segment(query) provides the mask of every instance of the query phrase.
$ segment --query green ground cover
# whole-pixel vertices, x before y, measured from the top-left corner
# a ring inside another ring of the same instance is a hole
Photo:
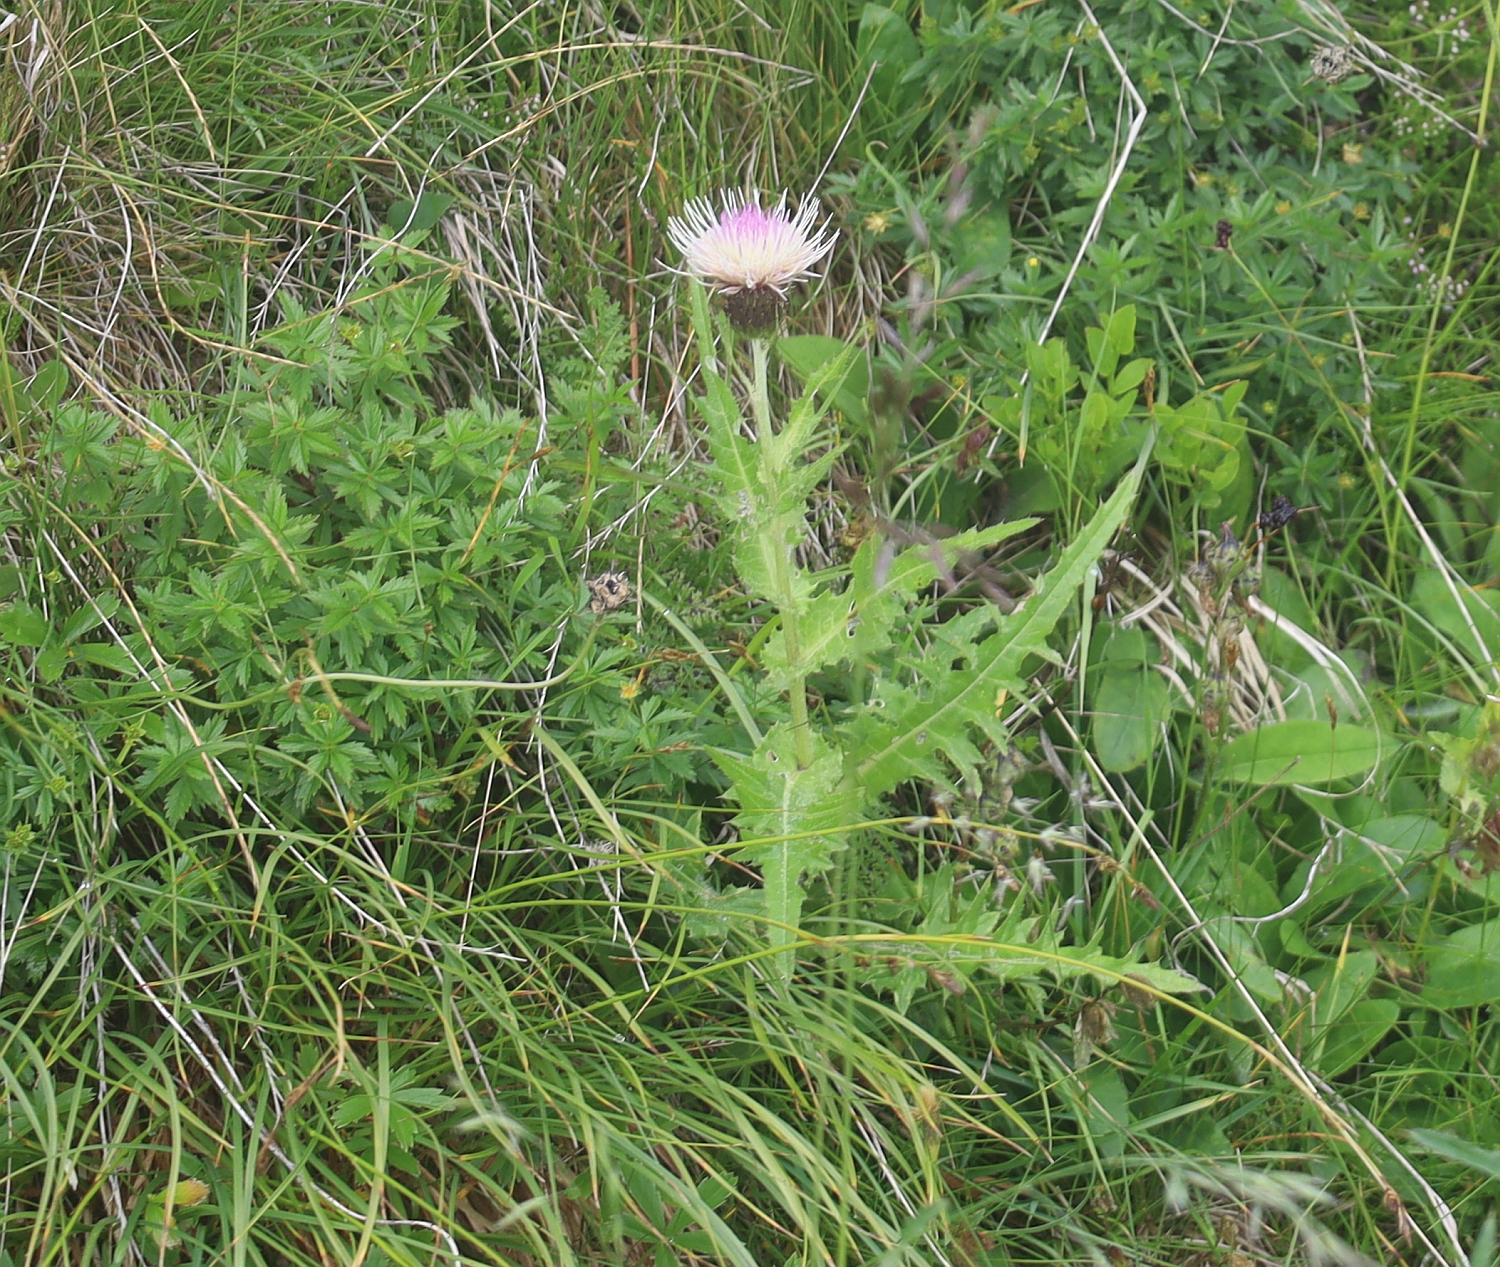
[[[1485,4],[1039,0],[883,5],[746,0],[575,6],[321,0],[22,3],[0,13],[0,1262],[8,1264],[870,1264],[1491,1262],[1500,1146],[1500,404],[1494,391],[1500,180],[1490,146],[1500,25]],[[681,276],[666,226],[690,198],[741,188],[817,192],[839,246],[763,350]]]

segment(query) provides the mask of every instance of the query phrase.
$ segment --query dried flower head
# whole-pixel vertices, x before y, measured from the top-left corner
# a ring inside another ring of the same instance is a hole
[[[591,594],[590,609],[597,616],[618,610],[633,598],[633,592],[625,573],[606,571],[584,583]]]
[[[1264,513],[1258,522],[1263,533],[1269,534],[1286,526],[1302,510],[1283,495],[1277,495],[1270,510]]]
[[[1309,68],[1313,76],[1331,84],[1336,84],[1354,72],[1356,65],[1352,49],[1347,46],[1318,46],[1310,60]]]
[[[812,196],[804,199],[794,214],[787,209],[785,194],[773,208],[761,208],[758,195],[723,192],[717,212],[711,199],[701,198],[688,202],[681,217],[669,220],[669,236],[682,255],[686,271],[702,280],[725,298],[726,310],[735,327],[747,332],[763,331],[773,326],[785,302],[786,287],[817,274],[813,270],[830,253],[837,236],[833,230],[816,224],[820,208]]]

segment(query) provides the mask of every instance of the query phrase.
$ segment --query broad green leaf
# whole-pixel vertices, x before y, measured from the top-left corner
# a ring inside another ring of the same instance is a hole
[[[1092,437],[1098,436],[1104,429],[1108,421],[1111,404],[1109,396],[1101,391],[1092,391],[1086,396],[1081,414],[1081,422],[1085,435]]]
[[[454,196],[425,190],[417,200],[399,199],[393,203],[386,217],[386,224],[391,232],[415,233],[422,232],[434,227],[454,201]]]
[[[1429,955],[1429,976],[1423,991],[1423,1001],[1439,1007],[1456,1008],[1492,1004],[1500,999],[1500,919],[1463,928],[1438,944]]]
[[[54,644],[41,650],[34,659],[34,666],[40,678],[47,683],[55,682],[65,671],[69,657],[67,648],[61,644]]]
[[[1465,606],[1461,609],[1443,576],[1433,569],[1421,569],[1414,583],[1411,600],[1413,608],[1474,662],[1483,662],[1500,655],[1500,595],[1492,590],[1476,590],[1460,582],[1454,584]]]
[[[27,603],[19,603],[0,613],[0,639],[14,645],[40,647],[47,641],[51,627],[45,616]]]
[[[1107,336],[1110,344],[1118,355],[1122,357],[1128,355],[1133,349],[1135,341],[1136,319],[1136,310],[1134,304],[1127,304],[1112,315],[1108,323]]]
[[[1367,821],[1357,829],[1357,835],[1368,841],[1372,841],[1409,859],[1426,857],[1445,847],[1448,841],[1448,832],[1441,823],[1425,814],[1400,814]]]
[[[1320,1024],[1321,1052],[1310,1053],[1309,1062],[1324,1078],[1337,1076],[1367,1057],[1399,1020],[1401,1010],[1398,1003],[1389,999],[1366,999],[1354,1004],[1326,1029]]]
[[[871,103],[885,103],[894,114],[916,88],[903,83],[903,75],[922,58],[922,48],[904,9],[900,12],[884,5],[866,4],[861,13],[857,38],[857,46],[861,75],[871,72]],[[910,125],[915,126],[921,114],[920,110],[909,117]]]
[[[1222,915],[1206,920],[1203,931],[1219,946],[1240,980],[1247,989],[1263,1001],[1277,1003],[1283,1000],[1282,988],[1273,970],[1265,961],[1253,935],[1229,915]]]
[[[969,214],[954,228],[953,237],[955,252],[954,269],[977,283],[990,281],[998,276],[1009,261],[1013,247],[1011,228],[1008,214],[984,210]]]
[[[71,615],[64,624],[60,636],[63,642],[72,643],[113,615],[118,608],[119,601],[113,594],[103,594],[99,600],[80,608]]]
[[[1278,925],[1282,947],[1291,955],[1301,958],[1318,958],[1322,953],[1308,940],[1300,925],[1292,919],[1283,919]]]
[[[1124,1153],[1129,1137],[1130,1118],[1128,1093],[1119,1072],[1114,1066],[1104,1062],[1094,1062],[1078,1075],[1079,1091],[1083,1099],[1082,1116],[1093,1148],[1101,1157],[1119,1157]]]
[[[42,364],[27,385],[26,392],[35,408],[43,412],[49,411],[56,407],[66,390],[69,382],[68,370],[60,361],[52,360]]]
[[[1108,341],[1106,331],[1099,328],[1089,327],[1085,332],[1090,361],[1093,363],[1095,376],[1106,382],[1112,378],[1118,365],[1119,353]]]
[[[1314,663],[1302,669],[1281,689],[1289,718],[1327,722],[1334,716],[1341,722],[1359,722],[1367,711],[1364,702],[1351,681],[1354,673]]]
[[[1203,392],[1174,408],[1160,404],[1155,412],[1162,429],[1158,453],[1163,468],[1194,488],[1205,505],[1216,505],[1219,499],[1214,496],[1233,484],[1239,469],[1238,448],[1245,434],[1245,425],[1235,412],[1247,384],[1239,381],[1220,391]]]
[[[186,1179],[177,1183],[169,1190],[147,1194],[142,1212],[142,1223],[163,1250],[175,1249],[180,1242],[176,1234],[176,1216],[186,1210],[202,1204],[210,1196],[210,1190],[200,1179]],[[168,1197],[172,1207],[172,1216],[167,1215]]]
[[[1137,358],[1127,363],[1115,376],[1110,385],[1110,392],[1118,398],[1123,396],[1128,392],[1133,392],[1144,381],[1147,370],[1151,368],[1153,363],[1149,358]]]
[[[112,643],[78,643],[73,649],[78,657],[88,663],[107,668],[122,674],[131,674],[138,671],[125,650],[116,644]]]
[[[1317,991],[1316,1014],[1319,1028],[1323,1029],[1338,1022],[1355,1003],[1362,1001],[1379,974],[1379,960],[1374,951],[1366,950],[1345,954],[1307,974],[1306,980]]]
[[[1207,471],[1206,481],[1210,490],[1216,493],[1221,492],[1233,483],[1238,473],[1240,462],[1238,447],[1232,447],[1225,451],[1217,464],[1210,466]],[[1215,500],[1211,505],[1218,505]]]
[[[944,758],[962,770],[971,770],[981,761],[974,730],[999,742],[1006,738],[1000,717],[1004,704],[997,694],[1021,690],[1020,669],[1030,657],[1054,658],[1046,641],[1093,565],[1119,529],[1132,505],[1142,468],[1139,462],[1018,608],[999,621],[997,632],[976,648],[967,669],[954,672],[946,646],[936,663],[921,665],[922,680],[914,687],[886,687],[873,708],[856,723],[853,759],[857,782],[870,794],[881,794],[908,778],[945,778]]]
[[[1297,581],[1280,569],[1269,566],[1264,569],[1261,580],[1260,599],[1282,619],[1260,621],[1256,635],[1258,643],[1269,661],[1285,669],[1294,670],[1313,662],[1307,649],[1278,626],[1284,621],[1313,636],[1319,636],[1320,625]]]
[[[1366,898],[1372,898],[1378,893],[1386,893],[1385,901],[1399,903],[1407,900],[1400,890],[1392,886],[1392,874],[1401,864],[1401,860],[1366,843],[1362,832],[1356,831],[1341,843],[1339,865],[1320,868],[1312,884],[1306,914],[1313,916],[1346,903],[1352,895],[1366,890]],[[1302,863],[1295,868],[1282,886],[1281,897],[1286,902],[1294,901],[1307,890],[1310,863]],[[1391,834],[1398,840],[1416,841],[1420,838],[1415,831],[1408,833],[1396,829]],[[1307,797],[1311,804],[1315,798]]]
[[[1144,763],[1161,741],[1161,722],[1169,705],[1169,688],[1162,676],[1146,665],[1106,661],[1091,676],[1093,750],[1103,768],[1112,772],[1123,772],[1135,769]]]
[[[1212,860],[1221,868],[1217,882],[1211,891],[1219,903],[1239,916],[1257,917],[1269,915],[1282,909],[1287,904],[1279,896],[1273,884],[1252,864],[1243,857],[1231,855]],[[1231,832],[1211,836],[1216,855],[1222,847],[1226,851],[1236,848]],[[1239,836],[1239,847],[1243,849],[1252,837],[1258,837],[1259,833],[1250,828]]]
[[[1315,785],[1360,776],[1374,768],[1389,742],[1374,730],[1313,720],[1294,720],[1266,725],[1228,742],[1221,755],[1217,773],[1227,781],[1265,786],[1291,784]]]

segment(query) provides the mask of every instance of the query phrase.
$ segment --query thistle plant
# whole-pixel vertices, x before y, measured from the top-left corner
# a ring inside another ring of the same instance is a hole
[[[772,427],[768,383],[769,338],[787,304],[787,287],[816,275],[813,270],[832,251],[837,235],[826,226],[817,226],[818,205],[811,197],[803,200],[794,216],[787,211],[785,195],[771,210],[761,208],[758,197],[726,192],[716,215],[711,199],[694,199],[669,225],[669,235],[682,254],[687,272],[721,296],[731,326],[750,337],[752,356],[751,399],[762,489],[785,513],[774,515],[754,569],[762,577],[761,592],[779,608],[788,663],[800,662],[800,614],[808,590],[794,560],[805,489],[794,491],[786,485],[787,467],[800,450],[788,442],[794,438],[810,439],[818,417],[794,417],[793,424],[777,438]],[[806,703],[805,675],[793,670],[788,684],[797,768],[806,771],[815,761]],[[750,508],[749,489],[737,512]]]
[[[887,657],[896,625],[961,553],[979,553],[1036,523],[1026,519],[969,531],[935,544],[898,547],[896,537],[877,533],[859,547],[848,569],[813,574],[798,562],[810,495],[827,474],[839,450],[837,436],[823,429],[824,416],[860,349],[848,345],[817,369],[780,424],[774,423],[768,384],[771,339],[786,307],[788,287],[811,276],[834,247],[835,234],[818,224],[816,202],[762,208],[758,198],[726,194],[717,203],[697,200],[669,228],[691,282],[704,390],[698,401],[721,486],[720,509],[735,526],[734,557],[744,588],[774,606],[779,626],[766,641],[762,661],[772,684],[788,700],[787,716],[761,734],[751,727],[752,753],[717,753],[736,803],[741,859],[760,866],[763,887],[720,893],[700,888],[706,906],[765,920],[777,980],[790,980],[803,900],[802,879],[827,869],[882,796],[907,780],[975,779],[984,741],[1008,741],[1000,703],[1024,690],[1021,669],[1030,657],[1056,658],[1045,642],[1130,508],[1142,465],[1128,473],[1025,603],[1009,616],[983,606],[946,625],[942,644]],[[707,309],[708,291],[720,297],[730,327],[750,342],[749,424],[719,366]],[[808,712],[807,677],[842,663],[859,666],[861,687],[838,725],[820,724]],[[993,948],[956,970],[997,963]]]

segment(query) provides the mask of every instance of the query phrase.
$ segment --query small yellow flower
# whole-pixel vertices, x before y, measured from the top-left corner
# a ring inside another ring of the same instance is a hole
[[[1452,229],[1451,224],[1443,223],[1438,226],[1437,234],[1441,238],[1450,238],[1452,234]]]
[[[1354,143],[1345,143],[1342,148],[1343,160],[1347,165],[1363,165],[1362,144]]]
[[[1348,474],[1343,474],[1338,479],[1337,483],[1340,490],[1347,492],[1355,487],[1357,482],[1354,477]]]
[[[1276,204],[1276,210],[1279,215],[1287,215],[1292,209],[1292,204],[1288,201],[1283,200]]]
[[[1038,257],[1032,256],[1027,259],[1027,267],[1033,269],[1039,267],[1040,262]]]
[[[885,213],[877,212],[871,214],[864,219],[864,228],[870,233],[876,235],[883,233],[890,227],[890,219]]]
[[[641,687],[641,682],[637,679],[624,682],[620,688],[620,693],[622,700],[630,701],[634,699],[639,695]]]

